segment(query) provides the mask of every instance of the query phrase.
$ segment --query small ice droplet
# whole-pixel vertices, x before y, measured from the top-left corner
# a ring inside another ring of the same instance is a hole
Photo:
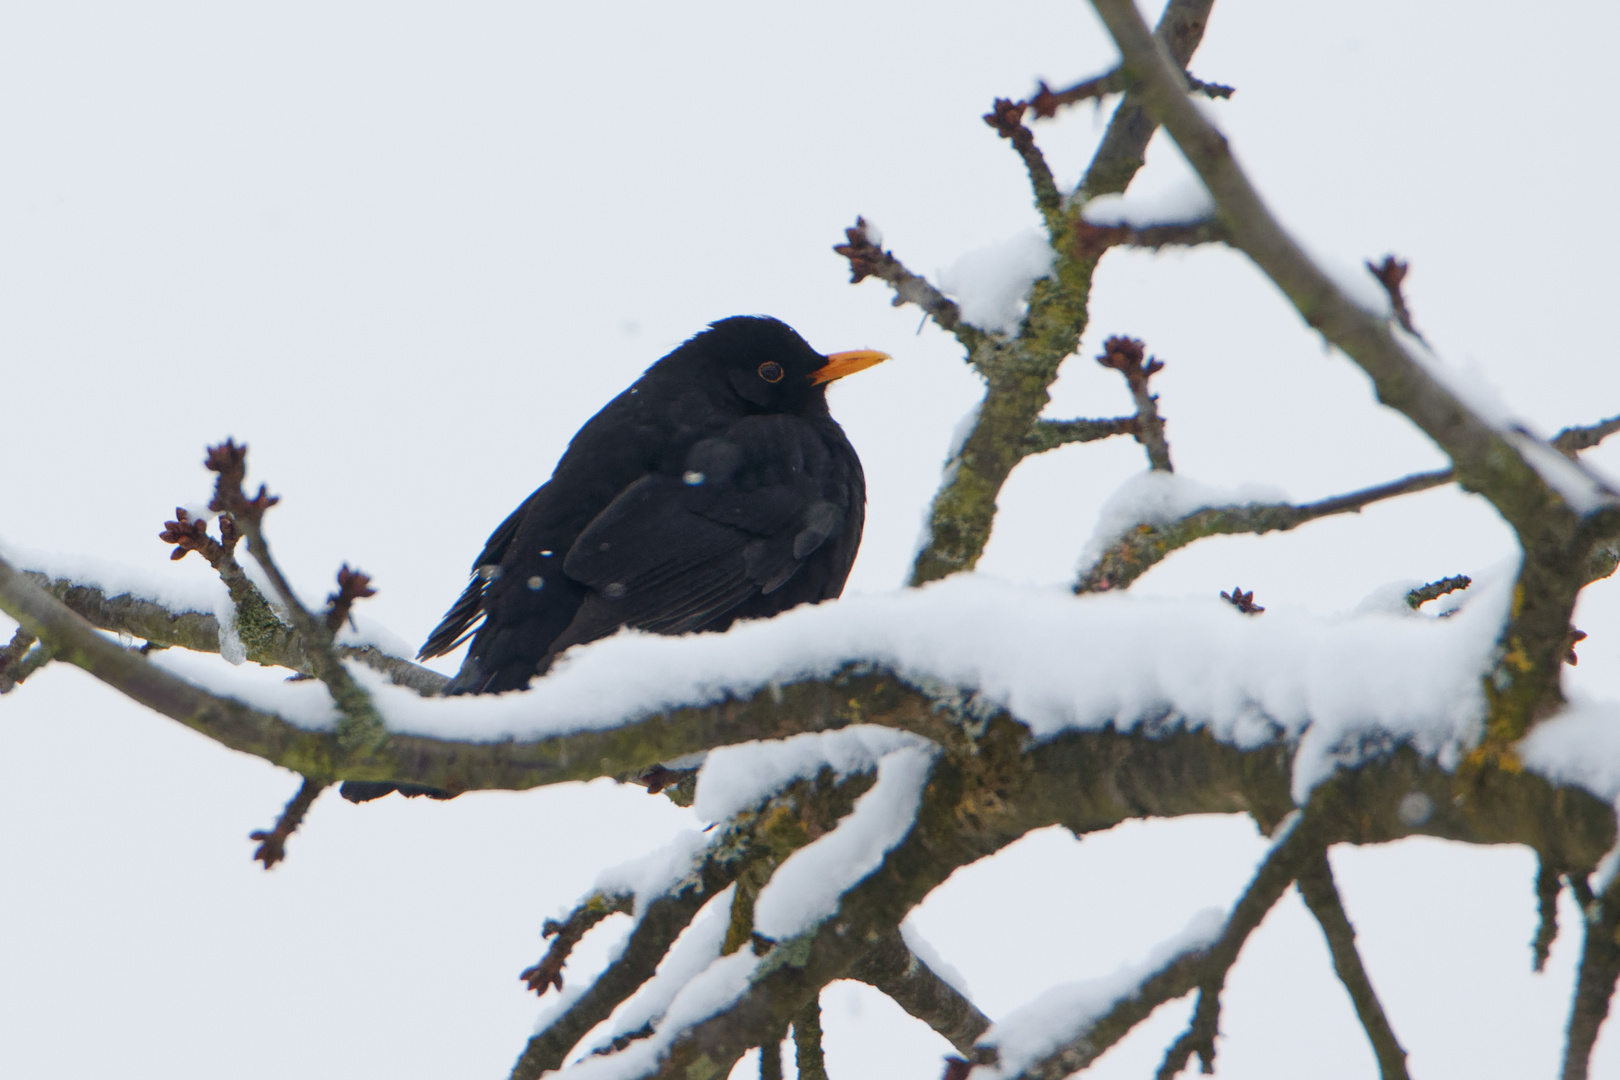
[[[531,590],[539,591],[544,585],[544,579],[538,574],[527,579],[527,587]]]
[[[704,473],[697,471],[686,471],[683,476],[683,481],[690,486],[697,486],[703,484],[706,478]]]
[[[620,598],[625,594],[626,590],[625,586],[621,583],[617,582],[611,582],[605,586],[603,590],[604,594],[610,598]]]
[[[539,552],[540,556],[548,558],[553,556],[554,552],[550,549],[546,549]]]
[[[502,568],[496,564],[486,564],[479,567],[477,571],[478,575],[485,581],[492,581],[498,579],[502,573]]]
[[[1429,796],[1422,792],[1414,791],[1403,796],[1398,805],[1398,814],[1402,821],[1409,826],[1421,826],[1431,818],[1433,813],[1433,803]]]

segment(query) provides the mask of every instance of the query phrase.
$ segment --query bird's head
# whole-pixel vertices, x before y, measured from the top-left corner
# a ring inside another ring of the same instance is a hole
[[[689,341],[682,351],[690,350],[723,370],[728,386],[747,403],[764,411],[798,414],[825,413],[825,388],[830,382],[869,367],[889,358],[887,354],[867,349],[823,355],[815,351],[796,331],[777,319],[761,316],[738,316],[718,321]]]

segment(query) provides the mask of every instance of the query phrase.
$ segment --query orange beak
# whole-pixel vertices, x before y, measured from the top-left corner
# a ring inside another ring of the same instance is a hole
[[[871,367],[890,358],[888,354],[872,350],[852,350],[828,355],[825,364],[812,373],[811,380],[813,384],[821,384],[836,380]]]

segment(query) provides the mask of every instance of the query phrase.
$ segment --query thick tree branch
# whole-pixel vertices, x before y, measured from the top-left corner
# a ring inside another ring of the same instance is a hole
[[[1490,706],[1486,740],[1473,759],[1477,763],[1511,753],[1509,746],[1561,701],[1559,686],[1567,630],[1589,551],[1620,529],[1616,498],[1590,475],[1556,485],[1544,476],[1556,475],[1528,435],[1496,430],[1428,370],[1395,336],[1387,321],[1360,307],[1311,261],[1274,218],[1234,158],[1225,139],[1189,99],[1179,57],[1170,57],[1147,29],[1130,0],[1092,0],[1122,54],[1122,64],[1149,112],[1160,121],[1204,182],[1233,241],[1283,290],[1306,320],[1368,373],[1382,402],[1406,415],[1450,456],[1460,484],[1485,496],[1514,529],[1524,551],[1518,594],[1522,598],[1502,636],[1502,659],[1486,680]],[[1575,486],[1590,488],[1597,506],[1575,506],[1564,493]]]
[[[818,997],[807,1002],[793,1018],[793,1034],[797,1075],[799,1080],[828,1080],[823,1053],[820,1003]]]
[[[1289,530],[1326,516],[1359,511],[1363,507],[1379,501],[1444,485],[1455,478],[1451,469],[1409,476],[1400,480],[1308,504],[1259,504],[1201,509],[1165,525],[1142,524],[1129,531],[1082,572],[1073,590],[1078,594],[1124,589],[1172,552],[1211,535],[1261,534]]]
[[[1297,872],[1297,887],[1327,939],[1336,973],[1349,994],[1378,1061],[1381,1080],[1407,1080],[1406,1053],[1398,1042],[1364,967],[1355,944],[1355,931],[1346,914],[1332,875],[1325,849],[1319,849],[1311,855]]]
[[[1049,389],[1065,359],[1074,352],[1087,325],[1089,292],[1100,252],[1089,250],[1076,240],[1074,228],[1086,199],[1106,191],[1123,191],[1142,164],[1142,155],[1155,127],[1132,94],[1124,96],[1080,186],[1080,194],[1047,222],[1056,253],[1052,273],[1034,283],[1028,297],[1028,309],[1015,338],[997,334],[962,339],[971,363],[987,382],[983,404],[931,506],[928,537],[913,565],[910,584],[917,585],[973,568],[988,542],[999,493],[1011,471],[1032,450],[1027,439],[1049,401]],[[1170,0],[1159,29],[1184,64],[1198,44],[1212,0]]]

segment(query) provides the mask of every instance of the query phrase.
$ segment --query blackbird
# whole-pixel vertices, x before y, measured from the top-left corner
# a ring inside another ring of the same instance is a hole
[[[661,359],[584,425],[570,443],[550,478],[497,527],[474,563],[471,582],[423,645],[419,658],[445,655],[471,636],[470,649],[449,693],[496,693],[524,688],[565,650],[629,627],[662,634],[723,630],[739,619],[770,617],[792,607],[839,596],[854,560],[864,525],[865,484],[859,458],[827,408],[826,384],[888,358],[868,349],[821,356],[792,329],[774,318],[742,316],[717,321]]]
[[[472,637],[468,655],[446,693],[496,693],[524,688],[568,647],[605,637],[626,626],[663,634],[722,630],[738,619],[764,617],[841,594],[864,528],[865,485],[859,458],[827,409],[826,384],[889,358],[881,352],[861,350],[822,356],[787,325],[773,318],[744,316],[719,320],[660,360],[576,432],[551,477],[496,528],[473,565],[472,580],[417,654],[423,659],[444,655]],[[391,793],[449,799],[452,793],[424,785],[386,781],[346,781],[340,791],[351,802],[365,802]]]

